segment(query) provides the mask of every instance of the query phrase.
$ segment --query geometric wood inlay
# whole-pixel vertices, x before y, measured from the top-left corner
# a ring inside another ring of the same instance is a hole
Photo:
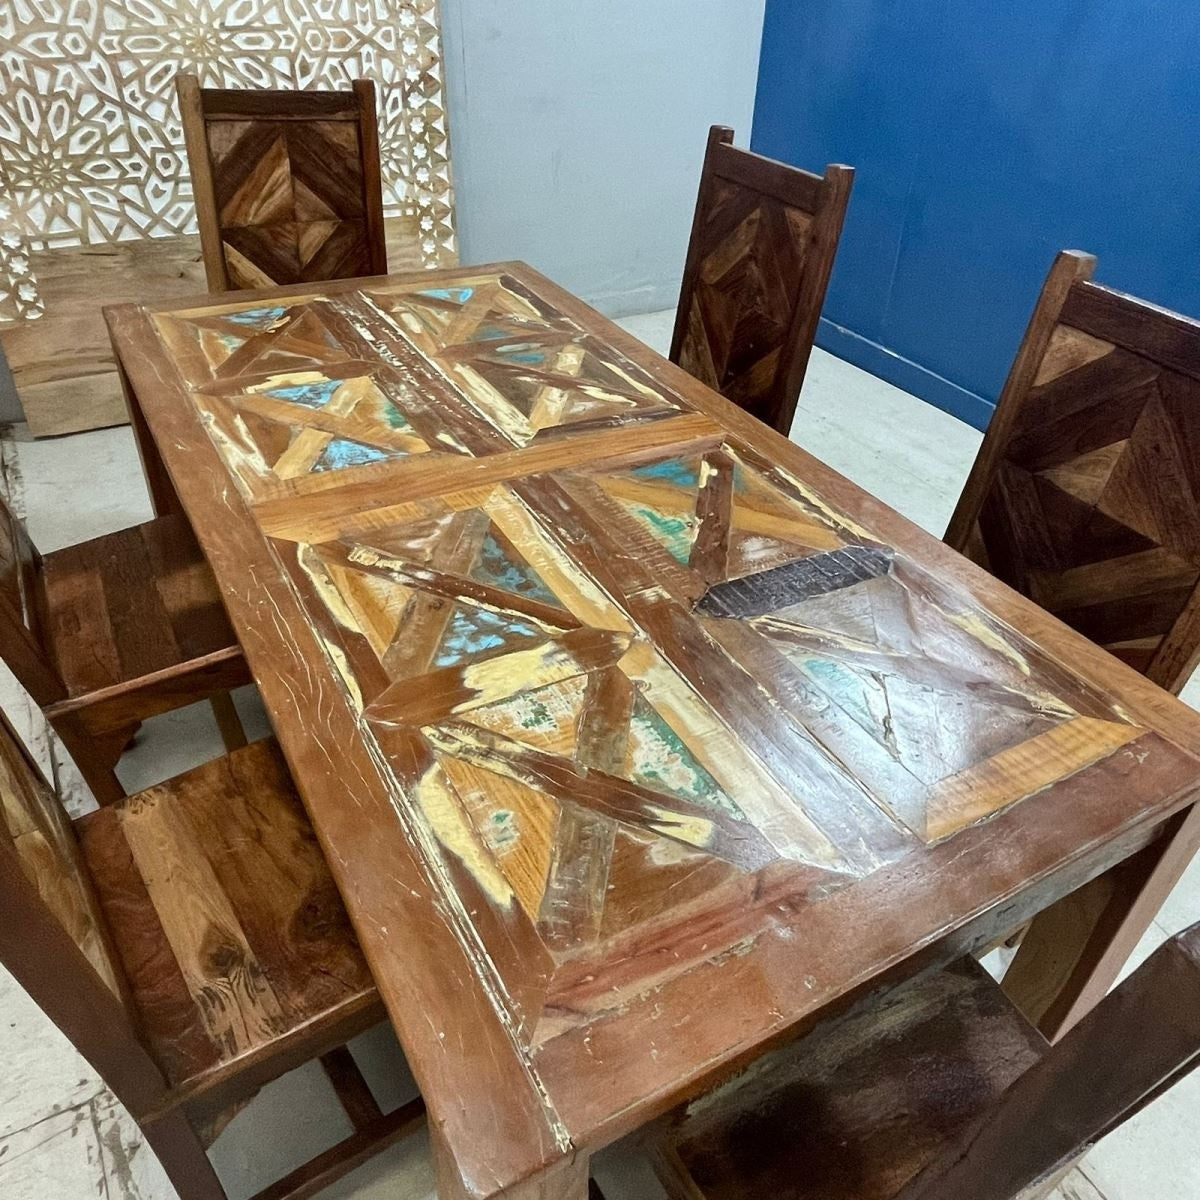
[[[1026,382],[1027,366],[1019,359],[981,456],[989,471],[981,493],[965,493],[948,538],[956,542],[973,507],[974,515],[964,549],[976,561],[1118,657],[1171,688],[1187,679],[1200,639],[1184,622],[1200,579],[1200,326],[1087,282],[1076,282],[1055,310],[1049,282],[1031,325],[1030,343],[1040,325],[1053,323],[1031,381]],[[1078,260],[1064,253],[1051,275],[1052,280]]]
[[[678,307],[670,357],[688,373],[787,436],[806,370],[855,173],[847,166],[831,165],[822,177],[732,146],[733,130],[716,125],[710,130]]]
[[[787,870],[791,886],[832,891],[921,845],[931,845],[1114,752],[1142,732],[1018,636],[851,524],[736,438],[687,440],[658,451],[642,438],[593,462],[543,457],[567,438],[612,437],[612,420],[649,419],[667,431],[684,404],[510,276],[480,275],[434,289],[413,284],[161,313],[154,319],[227,466],[255,501],[278,562],[305,603],[349,703],[361,714],[442,871],[482,896],[513,952],[492,959],[519,1026],[534,1040],[557,1026],[543,1015],[616,938],[662,938],[763,871]],[[473,459],[494,458],[496,475],[481,476]]]
[[[446,1148],[471,1191],[490,1196],[596,1146],[916,954],[926,961],[999,931],[1138,846],[1195,792],[1185,712],[1057,623],[619,332],[529,268],[519,265],[268,292],[259,299],[110,313],[116,343],[161,454],[209,557],[382,993],[443,1119]],[[327,455],[339,439],[371,448],[368,459]]]

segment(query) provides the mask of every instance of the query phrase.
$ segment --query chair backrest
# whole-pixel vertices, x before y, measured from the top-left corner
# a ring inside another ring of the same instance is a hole
[[[1050,272],[977,459],[944,538],[948,543],[1168,690],[1178,691],[1190,676],[1200,652],[1200,323],[1091,282],[1096,259],[1075,251],[1063,251]]]
[[[143,1047],[130,1014],[127,983],[98,902],[69,817],[5,716],[0,712],[0,914],[0,961],[130,1108],[142,1112],[165,1091],[165,1081]]]
[[[179,75],[177,85],[208,284],[212,291],[271,286],[386,273],[387,269],[374,83],[356,79],[348,92],[202,89],[196,75]]]
[[[1011,1200],[1030,1193],[1054,1178],[1096,1142],[1200,1065],[1200,927],[1199,923],[1169,941],[1028,1070],[933,1162],[898,1194],[895,1200]]]
[[[53,665],[43,637],[44,612],[41,558],[21,522],[0,497],[0,655],[37,704],[44,706],[64,697],[67,689]]]
[[[733,129],[716,125],[710,129],[671,348],[671,361],[787,437],[806,370],[852,187],[854,172],[849,166],[829,165],[822,177],[733,146]]]

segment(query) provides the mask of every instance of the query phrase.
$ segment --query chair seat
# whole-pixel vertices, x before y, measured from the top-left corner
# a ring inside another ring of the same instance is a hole
[[[276,743],[267,739],[76,820],[81,845],[149,1046],[172,1084],[180,1087],[234,1060],[325,1020],[331,1025],[361,1009],[364,1028],[379,1017],[377,992],[332,878]]]
[[[42,624],[56,668],[73,698],[239,646],[212,575],[186,518],[172,514],[42,556],[46,608]]]
[[[698,1102],[658,1146],[657,1167],[672,1196],[713,1200],[891,1200],[955,1135],[1044,1053],[1047,1045],[975,960],[964,960],[945,970],[920,978],[870,1000],[790,1046],[760,1061],[739,1079]]]

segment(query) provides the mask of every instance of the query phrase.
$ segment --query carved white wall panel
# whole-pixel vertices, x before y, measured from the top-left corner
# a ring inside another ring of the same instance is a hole
[[[386,212],[418,218],[423,260],[431,267],[454,258],[454,229],[437,0],[10,0],[0,5],[0,262],[0,317],[37,315],[36,285],[27,261],[31,251],[193,232],[195,225],[189,176],[174,88],[177,73],[195,70],[205,86],[260,88],[345,88],[354,77],[373,78],[380,94],[380,138]]]

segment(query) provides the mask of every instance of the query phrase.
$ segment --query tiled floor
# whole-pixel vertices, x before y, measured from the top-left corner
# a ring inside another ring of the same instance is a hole
[[[0,1196],[5,1200],[171,1200],[174,1193],[121,1106],[9,976],[0,969]],[[829,355],[816,351],[795,423],[793,439],[931,531],[942,532],[979,442],[979,433]],[[38,545],[48,549],[137,522],[150,515],[129,430],[117,429],[49,441],[4,443],[4,467]],[[1060,1200],[1159,1200],[1200,1196],[1200,1152],[1196,1139],[1196,1113],[1200,1111],[1199,1073],[1148,1108],[1142,1115],[1093,1150],[1056,1193]],[[243,1200],[271,1179],[346,1134],[345,1121],[319,1068],[299,1070],[270,1086],[224,1130],[211,1153],[232,1200]],[[194,709],[149,723],[120,772],[128,788],[140,787],[219,753],[221,747],[206,709]],[[426,1145],[422,1137],[398,1145],[322,1194],[323,1200],[425,1200],[435,1195]],[[383,1026],[358,1040],[354,1052],[383,1104],[397,1103],[411,1094],[412,1084],[391,1031]],[[595,1171],[611,1200],[658,1200],[662,1193],[635,1152],[619,1148],[600,1157]],[[1140,962],[1163,938],[1200,918],[1200,868],[1198,863],[1182,880],[1134,959]],[[51,746],[10,677],[2,677],[0,699],[48,762]],[[625,327],[658,349],[666,348],[673,313],[656,313],[624,321]],[[58,762],[59,781],[74,804],[86,803],[86,793],[67,764]],[[265,728],[265,718],[249,691],[238,702],[252,730]]]

